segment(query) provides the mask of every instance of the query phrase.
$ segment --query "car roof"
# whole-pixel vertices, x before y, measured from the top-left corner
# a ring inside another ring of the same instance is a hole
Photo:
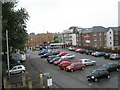
[[[75,63],[71,63],[74,64],[84,64],[80,62],[73,62]]]
[[[23,65],[16,65],[12,67],[20,67],[18,66],[25,67]]]
[[[82,60],[91,60],[89,59],[79,59]]]

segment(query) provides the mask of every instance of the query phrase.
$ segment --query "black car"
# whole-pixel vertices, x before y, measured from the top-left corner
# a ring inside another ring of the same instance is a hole
[[[103,68],[110,72],[113,71],[119,71],[120,67],[120,65],[115,63],[110,63],[102,65],[102,69]]]
[[[105,59],[109,59],[109,58],[111,54],[112,53],[106,53],[104,56]]]
[[[91,50],[86,50],[85,54],[86,52],[86,55],[90,55],[95,51]]]
[[[47,58],[48,56],[52,56],[54,54],[50,53],[45,53],[47,54],[41,55],[41,58]]]
[[[89,74],[87,77],[88,81],[93,81],[97,82],[99,80],[97,79],[107,78],[105,77],[110,78],[110,74],[107,70],[103,69],[95,69],[97,70],[93,70],[90,76]]]
[[[54,58],[49,60],[48,63],[53,64],[55,60],[56,61],[57,61],[62,57],[56,57]]]

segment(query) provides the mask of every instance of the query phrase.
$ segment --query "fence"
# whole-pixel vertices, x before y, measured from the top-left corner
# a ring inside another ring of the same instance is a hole
[[[44,82],[42,80],[44,79],[40,78],[38,80],[34,80],[34,82],[25,72],[24,74],[14,75],[12,77],[12,74],[10,78],[6,77],[3,78],[4,88],[5,89],[19,88],[29,88],[27,89],[36,88],[43,88],[43,86],[42,82]],[[18,77],[19,77],[19,78],[18,79]]]

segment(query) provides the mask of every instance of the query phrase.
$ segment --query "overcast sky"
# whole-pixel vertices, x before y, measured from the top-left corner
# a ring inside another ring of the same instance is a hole
[[[50,32],[62,32],[72,26],[76,26],[85,28],[89,28],[95,26],[113,27],[118,26],[118,1],[120,0],[17,0],[19,1],[17,9],[21,7],[26,8],[30,17],[28,22],[27,23],[27,29],[28,33],[32,33],[33,32],[37,34],[38,33],[46,33],[47,31]]]

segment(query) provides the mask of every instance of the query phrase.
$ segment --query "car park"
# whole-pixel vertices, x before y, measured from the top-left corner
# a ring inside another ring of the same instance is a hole
[[[92,65],[96,65],[96,61],[89,59],[80,59],[79,62],[83,63],[85,66]]]
[[[26,68],[22,65],[18,65],[11,67],[11,68],[8,72],[8,70],[5,72],[12,74],[24,73],[26,70]]]
[[[67,58],[74,59],[75,57],[75,55],[73,54],[65,54],[67,55],[60,57],[63,58]]]
[[[103,69],[95,69],[97,70],[93,70],[91,74],[87,76],[88,81],[93,81],[97,82],[99,80],[97,79],[110,78],[110,74],[107,70]]]
[[[60,56],[66,56],[64,55],[69,54],[65,52],[62,52],[56,56],[62,57]]]
[[[105,59],[109,59],[109,58],[111,54],[112,53],[105,53],[104,57]]]
[[[59,60],[60,59],[62,58],[60,57],[56,57],[48,61],[50,64],[53,64],[54,62]]]
[[[102,65],[102,68],[105,69],[110,72],[113,71],[119,71],[120,67],[120,65],[115,63],[110,63]]]
[[[59,60],[54,62],[54,65],[58,65],[59,64],[63,61],[73,61],[71,59],[67,58],[63,58],[59,59]]]
[[[82,69],[82,71],[85,67],[86,66],[82,63],[80,62],[77,62],[73,63],[70,65],[66,67],[66,71],[71,71],[72,72],[76,70]]]
[[[96,57],[104,56],[105,54],[105,52],[98,52],[93,55]]]
[[[114,60],[120,60],[120,54],[111,54],[109,58],[109,59]]]
[[[47,58],[48,56],[52,56],[54,54],[50,53],[45,53],[47,54],[41,55],[41,58]]]
[[[62,62],[58,65],[61,70],[65,69],[63,70],[65,70],[67,66],[70,66],[68,65],[73,64],[69,61],[64,61]]]

